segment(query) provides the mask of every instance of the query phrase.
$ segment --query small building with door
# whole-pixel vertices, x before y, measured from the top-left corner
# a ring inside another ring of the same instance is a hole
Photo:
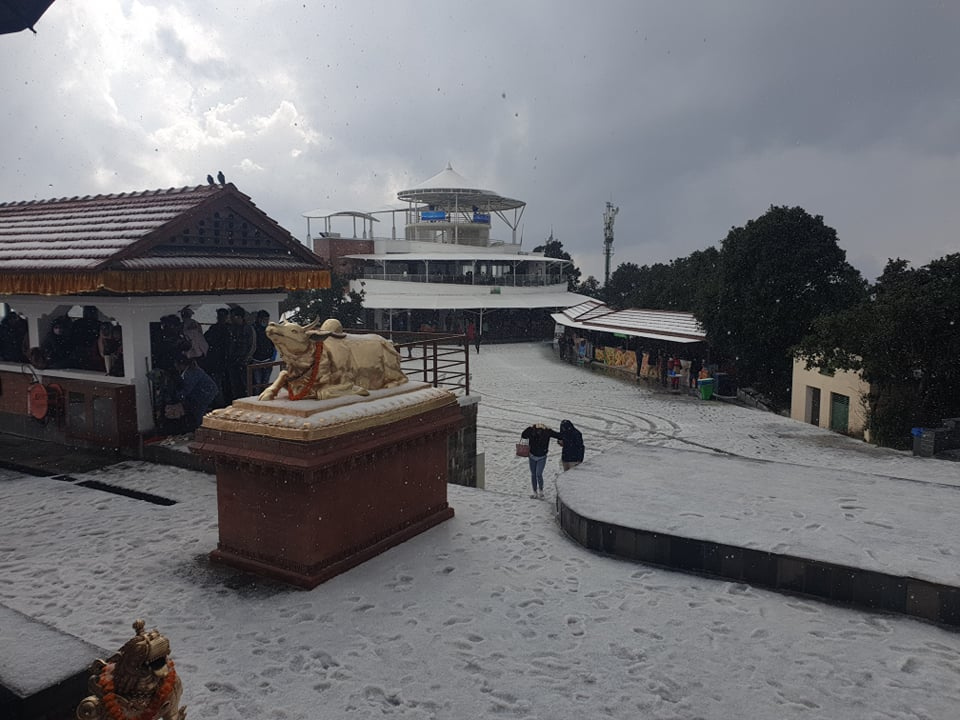
[[[868,396],[870,387],[857,372],[846,371],[826,372],[817,367],[807,369],[803,360],[795,358],[792,376],[791,418],[823,428],[869,441],[866,430]]]
[[[237,305],[250,311],[264,309],[277,319],[280,304],[289,291],[328,288],[331,280],[326,264],[231,184],[203,186],[0,204],[0,299],[6,315],[0,329],[0,431],[72,444],[114,448],[136,455],[145,438],[155,434],[156,416],[151,393],[151,329],[164,316],[178,313],[187,306],[195,311]],[[118,350],[123,366],[113,371],[79,362],[47,364],[39,351],[63,317],[117,328]]]

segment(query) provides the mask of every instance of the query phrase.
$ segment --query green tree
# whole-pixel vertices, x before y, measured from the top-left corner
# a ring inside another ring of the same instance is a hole
[[[775,405],[785,408],[789,403],[794,348],[811,330],[813,322],[820,316],[837,312],[858,302],[866,296],[867,286],[857,270],[847,263],[845,252],[839,247],[835,230],[825,225],[822,216],[812,216],[800,207],[771,207],[767,213],[741,227],[733,227],[721,245],[716,283],[701,299],[697,314],[717,355],[735,364],[740,384],[751,386],[768,396]]]
[[[638,300],[639,293],[644,284],[646,265],[642,268],[631,262],[618,264],[616,269],[612,272],[608,281],[602,288],[601,295],[603,301],[613,308],[618,310],[643,307]]]
[[[594,276],[590,275],[576,287],[575,291],[586,296],[597,299],[602,299],[602,289],[598,280]]]
[[[852,308],[820,318],[795,351],[810,366],[834,370],[858,371],[870,385],[867,422],[872,441],[884,446],[905,447],[910,443],[910,427],[937,426],[944,418],[960,415],[960,294],[960,254],[950,254],[918,269],[911,269],[905,260],[890,260],[869,297]]]
[[[663,309],[674,309],[686,311],[699,315],[701,311],[717,294],[719,278],[720,252],[713,246],[694,252],[685,258],[681,258],[671,263],[672,276],[669,291],[663,298],[659,307]]]
[[[686,257],[673,260],[669,263],[639,266],[633,263],[622,263],[614,271],[604,291],[604,296],[609,305],[618,309],[634,308],[675,310],[685,312],[695,312],[706,304],[715,293],[719,253],[714,247],[697,251]]]
[[[287,297],[280,305],[281,313],[292,312],[291,320],[302,324],[307,324],[317,318],[322,322],[329,318],[338,318],[344,327],[362,327],[364,317],[363,294],[349,290],[349,278],[331,272],[331,288],[319,290],[296,291],[289,293]]]
[[[571,264],[565,266],[563,270],[563,274],[567,281],[568,290],[573,292],[577,288],[581,274],[581,270],[572,264],[572,257],[564,250],[561,242],[553,237],[552,231],[550,236],[544,245],[538,246],[533,249],[533,252],[542,252],[546,257],[571,261]]]

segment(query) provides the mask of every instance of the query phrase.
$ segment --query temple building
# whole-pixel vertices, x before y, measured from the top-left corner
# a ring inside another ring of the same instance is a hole
[[[234,186],[226,184],[0,204],[0,299],[6,312],[0,328],[0,431],[73,444],[87,443],[136,453],[145,439],[156,433],[157,411],[151,389],[151,328],[156,331],[160,318],[189,309],[236,306],[267,310],[275,319],[287,291],[330,287],[329,267]],[[50,362],[41,349],[57,345],[57,327],[64,322],[83,327],[88,339],[94,326],[117,340],[121,366],[106,368],[91,351],[92,362],[86,362],[82,352],[74,352],[68,361]]]

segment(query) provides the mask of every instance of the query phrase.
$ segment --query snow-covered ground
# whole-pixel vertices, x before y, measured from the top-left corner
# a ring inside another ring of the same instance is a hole
[[[583,431],[588,448],[583,477],[600,452],[606,464],[621,451],[652,446],[702,453],[707,464],[717,451],[762,460],[772,479],[790,479],[799,465],[910,480],[921,505],[927,489],[960,484],[958,465],[875,448],[784,418],[731,405],[651,392],[557,362],[545,345],[484,346],[471,360],[473,390],[482,396],[478,430],[486,461],[486,491],[448,487],[455,518],[308,592],[256,580],[206,561],[217,540],[215,481],[208,475],[131,461],[91,474],[101,480],[178,500],[166,507],[85,488],[60,480],[0,474],[0,603],[112,650],[129,638],[132,619],[143,617],[170,637],[191,717],[304,719],[362,717],[433,718],[745,718],[954,718],[960,697],[960,634],[911,619],[860,611],[598,556],[562,536],[553,518],[553,503],[530,500],[526,462],[513,456],[513,443],[526,424],[571,419]],[[957,513],[947,507],[924,518],[924,531],[945,549],[952,549]],[[669,460],[688,453],[659,453],[665,484],[679,471]],[[549,493],[553,494],[558,448],[551,451]]]

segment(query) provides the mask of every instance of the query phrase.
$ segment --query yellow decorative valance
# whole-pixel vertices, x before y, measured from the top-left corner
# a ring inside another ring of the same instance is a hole
[[[34,274],[0,274],[0,295],[34,295],[57,296],[107,292],[123,295],[142,295],[236,291],[305,290],[330,288],[330,272],[325,270],[194,269],[185,270],[76,272],[65,272]]]

